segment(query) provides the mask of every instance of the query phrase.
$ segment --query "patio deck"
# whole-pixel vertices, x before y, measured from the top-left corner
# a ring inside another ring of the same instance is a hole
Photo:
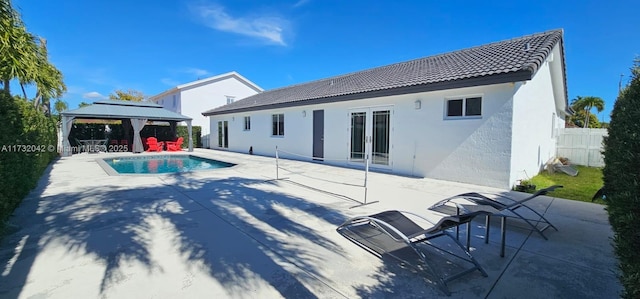
[[[377,203],[351,209],[357,203],[343,196],[363,200],[363,188],[354,186],[363,182],[363,171],[295,161],[283,162],[290,172],[280,172],[294,182],[273,180],[276,175],[274,158],[198,149],[193,154],[239,164],[234,167],[212,171],[160,176],[108,176],[94,159],[129,154],[83,154],[62,158],[53,164],[10,219],[10,232],[0,242],[0,298],[354,298],[359,297],[436,298],[618,298],[621,287],[616,277],[617,267],[611,244],[612,233],[604,206],[548,197],[534,199],[528,203],[546,216],[560,231],[546,230],[546,241],[522,225],[508,224],[506,257],[499,257],[499,227],[494,222],[489,245],[483,242],[484,219],[478,219],[472,229],[472,252],[490,276],[484,278],[476,272],[449,283],[452,297],[447,297],[421,276],[401,267],[394,260],[378,259],[344,238],[335,231],[336,226],[352,216],[370,214],[389,209],[410,210],[429,217],[435,217],[425,208],[446,197],[469,191],[506,192],[502,190],[464,184],[375,173],[369,175],[368,201]],[[309,185],[319,190],[306,188],[298,184]],[[525,195],[509,191],[513,197]]]

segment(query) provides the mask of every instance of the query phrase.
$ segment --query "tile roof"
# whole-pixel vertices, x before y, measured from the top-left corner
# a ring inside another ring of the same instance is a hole
[[[371,97],[377,94],[389,95],[406,93],[413,88],[424,88],[433,90],[459,87],[454,84],[475,79],[476,83],[467,86],[497,83],[495,79],[500,77],[503,83],[530,79],[554,48],[562,39],[563,31],[559,29],[470,48],[375,68],[266,91],[226,105],[204,112],[204,116],[256,110],[329,102]],[[520,80],[512,80],[515,75]]]

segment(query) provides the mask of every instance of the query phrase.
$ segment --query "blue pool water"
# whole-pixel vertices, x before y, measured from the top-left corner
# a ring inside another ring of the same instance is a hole
[[[117,158],[108,158],[103,160],[118,173],[123,174],[133,174],[174,173],[223,168],[234,166],[235,164],[187,155],[169,155],[165,156],[157,156]]]

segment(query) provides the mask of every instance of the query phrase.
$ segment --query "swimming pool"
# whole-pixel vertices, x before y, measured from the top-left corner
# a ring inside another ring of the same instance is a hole
[[[176,173],[216,169],[230,167],[236,165],[231,163],[215,160],[203,158],[191,155],[166,155],[162,156],[125,157],[107,158],[97,161],[102,162],[112,169],[114,173],[102,165],[109,174],[157,174]]]

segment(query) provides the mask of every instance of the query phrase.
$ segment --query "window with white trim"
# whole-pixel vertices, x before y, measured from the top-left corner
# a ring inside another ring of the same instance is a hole
[[[249,131],[251,128],[251,121],[250,116],[245,116],[244,119],[244,129],[245,131]]]
[[[448,99],[445,106],[446,112],[445,114],[447,118],[474,117],[480,117],[482,110],[482,97],[470,97],[466,98]]]
[[[273,114],[272,117],[272,136],[284,136],[284,114]]]
[[[226,96],[227,102],[227,104],[230,104],[234,102],[235,100],[235,96]]]

